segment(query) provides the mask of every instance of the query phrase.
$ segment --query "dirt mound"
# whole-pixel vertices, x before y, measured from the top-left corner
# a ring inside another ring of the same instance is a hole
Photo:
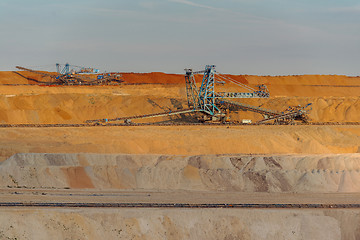
[[[23,85],[24,84],[28,84],[41,85],[50,83],[55,81],[53,79],[49,77],[45,77],[41,75],[35,73],[24,71],[0,71],[0,84],[10,85],[15,84]]]
[[[17,87],[4,86],[0,87],[3,93],[0,97],[0,123],[83,123],[85,120],[103,118],[115,118],[121,116],[128,116],[146,114],[157,112],[169,111],[169,109],[186,108],[183,104],[186,100],[182,100],[179,93],[182,89],[176,86],[159,85],[143,86],[127,86],[123,88],[109,87],[110,88],[94,87],[83,88],[79,87],[41,87],[37,86]]]
[[[276,85],[295,85],[300,86],[298,85],[309,86],[316,86],[320,87],[325,86],[359,86],[360,76],[355,77],[351,77],[343,75],[302,75],[280,76],[263,76],[249,75],[245,75],[245,77],[249,82],[251,84],[256,84],[261,81],[263,84]]]
[[[359,239],[358,223],[360,219],[358,209],[334,209],[330,210],[318,209],[307,210],[295,209],[270,210],[264,209],[185,209],[180,210],[166,209],[100,209],[89,208],[87,209],[66,210],[56,209],[42,209],[36,210],[32,209],[2,210],[0,217],[1,228],[0,233],[0,238],[7,239],[103,239],[222,239],[230,240],[237,239],[247,240],[254,239],[312,239],[316,240]]]
[[[310,121],[315,122],[358,122],[360,118],[360,97],[353,97],[347,96],[349,97],[273,97],[269,99],[265,99],[261,100],[257,99],[233,100],[234,101],[239,101],[243,103],[256,106],[260,106],[264,108],[278,110],[280,113],[290,106],[304,106],[310,103],[312,104],[306,109],[309,113]],[[250,112],[236,111],[236,110],[232,112],[231,118],[235,120],[240,120],[246,118],[256,120],[262,120],[262,115]]]
[[[89,119],[112,118],[155,113],[173,110],[188,108],[187,103],[184,76],[180,74],[150,73],[123,73],[124,80],[128,83],[141,84],[139,85],[102,86],[37,86],[33,85],[17,86],[0,85],[0,123],[81,123]],[[271,99],[246,99],[234,100],[248,104],[276,110],[282,112],[290,106],[305,105],[312,102],[310,118],[314,121],[354,122],[360,120],[359,110],[360,106],[359,93],[360,86],[358,77],[334,76],[317,76],[313,75],[299,76],[285,76],[281,77],[229,75],[233,79],[253,87],[259,84],[267,84],[271,95]],[[36,74],[24,71],[17,72],[0,72],[0,84],[34,84],[49,80]],[[230,114],[233,120],[251,119],[255,121],[262,119],[261,114],[239,111],[235,111]],[[217,87],[217,91],[234,92],[245,91],[235,84],[221,84]],[[149,119],[149,121],[166,121],[170,118]],[[196,76],[198,82],[202,80],[201,74]]]
[[[102,87],[82,89],[79,87],[68,88],[34,87],[28,89],[28,91],[12,90],[8,88],[0,87],[3,91],[3,95],[0,95],[0,123],[82,123],[88,119],[112,118],[155,113],[188,108],[185,94],[185,90],[182,85],[150,85],[146,86],[128,86],[120,88],[100,88]],[[315,122],[357,122],[360,118],[360,97],[273,97],[269,99],[252,99],[232,100],[252,105],[275,110],[280,112],[286,109],[290,106],[304,105],[311,103],[310,119]],[[256,113],[240,111],[233,108],[231,114],[232,120],[251,119],[254,121],[261,120],[262,116]],[[174,116],[171,118],[156,118],[150,120],[152,121],[164,121],[177,118],[182,116]],[[144,119],[143,122],[148,120]]]
[[[360,153],[360,126],[225,126],[156,126],[96,127],[72,128],[68,127],[58,128],[3,128],[0,132],[0,161],[5,160],[15,153],[96,153],[155,154],[184,155],[215,154],[251,154],[255,153],[262,154],[317,154],[340,153]]]
[[[127,83],[152,83],[167,84],[184,83],[184,76],[179,74],[167,74],[159,72],[154,72],[150,73],[122,73],[123,78],[126,84]]]
[[[261,192],[360,192],[360,154],[305,155],[210,155],[188,156],[166,155],[109,155],[87,154],[16,154],[1,164],[0,173],[2,187],[55,188],[86,188],[109,189],[151,189],[233,191]]]
[[[224,77],[233,79],[244,84],[252,84],[250,85],[265,84],[270,86],[274,85],[278,86],[282,85],[301,86],[299,85],[308,86],[319,86],[317,87],[332,86],[342,87],[349,86],[359,86],[360,77],[352,77],[341,75],[304,75],[282,76],[267,76],[245,75],[222,74]],[[184,83],[184,74],[170,74],[159,72],[153,72],[149,73],[121,73],[126,83],[159,83],[163,84],[180,83]],[[34,84],[51,81],[50,77],[44,77],[35,73],[24,71],[0,71],[0,84]],[[197,74],[195,77],[197,82],[201,82],[202,78],[202,74]]]
[[[149,126],[103,127],[71,128],[3,128],[0,132],[0,162],[17,153],[102,153],[151,154],[188,155],[211,154],[237,154],[241,153],[248,154],[256,153],[261,154],[301,154],[354,153],[360,152],[360,126],[228,126],[159,126],[155,127]]]
[[[0,83],[3,84],[29,84],[28,78],[27,80],[25,76],[26,75],[20,74],[16,74],[15,72],[5,71],[0,71]],[[39,77],[40,79],[40,76]]]
[[[143,83],[148,84],[169,84],[184,83],[184,74],[169,74],[158,72],[152,72],[150,73],[122,73],[122,78],[126,83],[133,84],[139,84]],[[54,79],[47,77],[42,76],[38,74],[26,71],[0,71],[0,84],[38,84],[42,85],[48,83],[54,82]],[[55,75],[57,73],[51,73]]]

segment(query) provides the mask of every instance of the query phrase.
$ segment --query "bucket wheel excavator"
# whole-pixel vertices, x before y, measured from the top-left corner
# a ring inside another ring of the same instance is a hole
[[[229,99],[240,98],[270,98],[270,93],[265,85],[258,85],[256,90],[253,88],[222,74],[217,73],[215,69],[215,65],[206,65],[205,70],[199,71],[194,71],[191,69],[185,69],[185,78],[188,107],[202,113],[203,114],[201,121],[229,121],[226,113],[228,112],[230,106],[235,106],[239,109],[245,111],[250,111],[261,114],[264,119],[257,122],[259,124],[271,122],[275,124],[291,124],[295,121],[301,121],[305,123],[308,121],[307,111],[306,109],[312,104],[308,104],[303,107],[299,106],[291,107],[282,112],[276,111],[229,100]],[[246,90],[245,92],[216,92],[215,87],[216,83],[225,83],[227,82],[233,83]],[[194,74],[203,74],[203,77],[200,88],[197,88]],[[220,80],[221,81],[216,80],[215,76]]]
[[[44,77],[50,77],[54,81],[48,84],[69,85],[109,85],[118,84],[123,82],[121,74],[117,73],[101,73],[98,69],[86,67],[82,67],[68,64],[69,63],[63,64],[56,63],[57,73],[42,71],[35,70],[19,66],[15,67],[20,70],[27,71],[40,75]]]
[[[308,119],[306,108],[311,104],[309,104],[304,107],[290,107],[283,112],[276,111],[229,100],[229,99],[240,98],[270,98],[270,93],[265,85],[258,85],[256,89],[250,87],[225,75],[216,73],[215,69],[215,65],[207,65],[203,71],[194,71],[191,69],[186,69],[185,77],[187,98],[188,108],[172,111],[158,113],[124,117],[120,117],[111,119],[103,119],[87,120],[86,123],[91,124],[99,124],[104,125],[115,122],[122,121],[127,124],[130,124],[132,119],[140,119],[157,117],[170,116],[180,114],[195,114],[200,115],[199,120],[202,122],[208,121],[225,122],[229,120],[227,114],[229,111],[230,106],[234,106],[238,109],[245,111],[250,111],[261,114],[263,118],[262,120],[257,122],[256,124],[261,124],[271,122],[275,124],[292,124],[296,119],[306,123]],[[231,82],[247,90],[244,92],[216,92],[215,89],[216,84],[224,84],[227,82]],[[199,89],[195,80],[195,74],[203,74],[203,78]],[[218,79],[215,78],[216,75]]]

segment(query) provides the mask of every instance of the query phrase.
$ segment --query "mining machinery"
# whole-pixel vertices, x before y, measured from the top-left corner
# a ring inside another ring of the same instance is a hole
[[[68,63],[67,63],[64,65],[57,63],[56,64],[57,73],[62,75],[65,74],[72,74],[89,73],[98,73],[100,72],[99,69],[92,68],[88,67],[83,67],[79,66],[71,65]]]
[[[266,86],[262,84],[257,86],[257,89],[250,87],[223,74],[216,73],[215,65],[206,65],[205,70],[197,71],[190,69],[186,69],[185,77],[188,109],[179,109],[175,111],[171,111],[158,113],[124,117],[120,117],[111,119],[103,119],[87,120],[85,123],[107,125],[105,124],[121,121],[130,125],[132,119],[140,119],[165,116],[170,116],[180,114],[197,114],[201,122],[209,121],[222,122],[230,121],[227,115],[231,106],[234,106],[238,109],[245,111],[251,111],[262,115],[263,119],[254,124],[262,124],[268,123],[279,124],[292,124],[296,121],[308,122],[307,109],[311,104],[309,104],[304,107],[299,106],[291,107],[282,112],[276,111],[229,100],[229,99],[240,98],[269,98],[270,94]],[[227,81],[236,84],[247,91],[242,92],[216,92],[215,89],[216,84],[225,84]],[[195,79],[195,74],[203,74],[201,85],[198,89]]]
[[[261,114],[264,119],[256,123],[260,124],[272,121],[275,124],[292,124],[296,120],[304,122],[308,122],[307,109],[311,104],[301,107],[302,106],[290,107],[282,112],[276,111],[229,100],[235,98],[269,98],[270,94],[266,86],[262,84],[257,86],[258,89],[255,89],[231,78],[223,74],[217,73],[215,69],[215,65],[206,65],[205,70],[199,71],[194,71],[191,69],[185,69],[185,77],[187,98],[188,106],[195,111],[203,113],[201,121],[210,121],[229,121],[228,117],[225,113],[229,111],[229,106],[235,106],[241,110],[246,111],[250,111]],[[215,92],[215,83],[219,82],[215,78],[215,76],[224,81],[234,83],[247,91],[243,92]],[[196,87],[195,74],[203,73],[203,79],[199,88]]]
[[[116,72],[108,73],[100,73],[99,69],[71,65],[67,63],[63,65],[58,63],[56,65],[57,73],[35,70],[18,66],[16,66],[17,69],[27,71],[38,74],[44,77],[50,77],[54,81],[47,84],[68,85],[111,85],[118,84],[123,82],[121,74]]]

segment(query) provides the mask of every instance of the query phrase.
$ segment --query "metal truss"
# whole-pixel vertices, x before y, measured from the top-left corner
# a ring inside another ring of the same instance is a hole
[[[201,110],[213,116],[217,113],[221,112],[220,111],[218,107],[216,106],[215,101],[216,95],[214,90],[215,78],[214,80],[215,69],[215,65],[206,65],[202,82],[199,92],[199,96],[200,110]]]
[[[185,77],[186,87],[187,99],[189,108],[198,109],[199,109],[200,102],[199,99],[199,92],[197,88],[195,79],[194,74],[200,72],[193,72],[192,69],[185,69],[186,72]]]

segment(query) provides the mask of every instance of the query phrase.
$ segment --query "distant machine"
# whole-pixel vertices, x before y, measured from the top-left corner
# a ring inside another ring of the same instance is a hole
[[[63,64],[56,63],[57,74],[55,73],[44,71],[35,70],[23,67],[16,66],[17,69],[32,72],[40,75],[46,77],[51,77],[54,81],[48,84],[71,85],[115,85],[123,82],[121,74],[117,72],[105,73],[100,73],[99,69],[94,68],[77,66],[68,64],[69,63]]]
[[[71,65],[67,63],[64,65],[62,65],[58,63],[56,63],[56,68],[58,73],[63,75],[64,74],[71,74],[88,73],[98,73],[100,72],[99,69],[96,69],[87,67],[83,67],[79,66]]]

